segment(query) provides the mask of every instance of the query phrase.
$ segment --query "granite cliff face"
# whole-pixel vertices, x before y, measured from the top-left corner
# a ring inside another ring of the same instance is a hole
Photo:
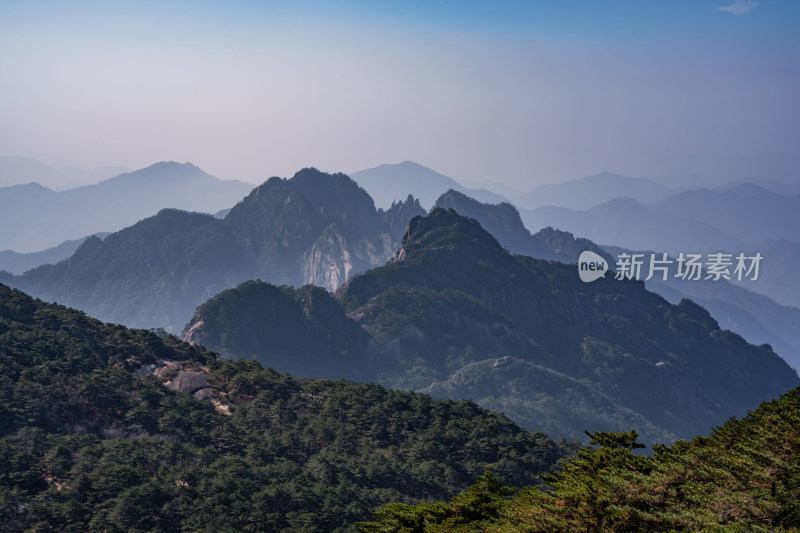
[[[328,325],[325,330],[361,331],[366,335],[353,343],[340,336],[337,352],[347,352],[330,373],[318,364],[332,358],[310,356],[297,372],[320,377],[336,377],[357,371],[360,379],[377,380],[389,386],[424,391],[444,399],[468,397],[505,412],[529,428],[546,429],[558,436],[581,437],[584,429],[629,430],[632,424],[646,439],[664,441],[706,432],[732,415],[743,415],[750,406],[781,394],[798,383],[798,376],[769,348],[752,346],[735,334],[721,329],[705,310],[687,299],[675,305],[646,290],[642,282],[614,280],[612,276],[588,284],[580,281],[574,266],[510,254],[475,221],[449,210],[435,209],[427,216],[412,219],[402,241],[402,248],[394,261],[351,278],[336,291],[335,300],[343,314],[330,308],[326,315],[338,316],[339,326]],[[219,339],[253,336],[270,345],[309,336],[287,328],[265,333],[225,302],[231,290],[210,301],[230,314],[223,320],[199,309],[187,330],[218,328],[216,336],[201,339],[211,350],[223,348]],[[281,360],[267,350],[245,352],[230,346],[227,355],[254,357],[281,370]],[[252,297],[266,310],[271,292]],[[280,318],[262,313],[259,324],[269,324]],[[251,290],[241,287],[240,298]]]

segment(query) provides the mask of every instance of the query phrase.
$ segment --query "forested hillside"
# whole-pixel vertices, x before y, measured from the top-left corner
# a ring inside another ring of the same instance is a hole
[[[592,435],[595,448],[581,451],[562,471],[545,477],[551,488],[546,491],[533,487],[519,491],[503,486],[494,475],[483,476],[478,483],[449,502],[410,506],[393,503],[376,514],[377,522],[361,524],[363,533],[504,532],[643,531],[798,531],[800,524],[800,389],[794,389],[776,400],[765,403],[742,420],[731,419],[709,437],[699,437],[689,442],[682,441],[670,447],[658,446],[650,456],[633,454],[637,446],[635,433],[597,433]]]
[[[343,531],[389,501],[414,502],[448,498],[470,485],[486,470],[496,471],[505,482],[518,486],[539,482],[537,477],[574,452],[576,446],[556,442],[541,434],[527,432],[501,415],[487,411],[470,402],[433,401],[426,395],[391,391],[376,385],[293,378],[249,361],[228,361],[171,337],[161,338],[151,332],[104,324],[63,306],[46,304],[0,284],[0,525],[7,531],[267,531],[287,529],[307,531]]]

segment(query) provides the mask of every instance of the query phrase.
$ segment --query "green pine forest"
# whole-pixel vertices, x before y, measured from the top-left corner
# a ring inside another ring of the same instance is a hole
[[[483,472],[492,471],[505,483],[518,487],[541,484],[538,475],[558,466],[577,452],[579,445],[528,432],[501,415],[467,402],[435,401],[426,395],[388,390],[380,386],[343,381],[296,379],[250,361],[225,359],[172,337],[103,323],[57,304],[46,304],[0,284],[0,526],[6,531],[210,531],[348,531],[389,502],[414,503],[447,499],[468,488]],[[172,376],[134,375],[137,369],[162,361],[180,361],[183,369],[207,373],[213,398],[202,400],[164,386]]]
[[[581,450],[562,470],[543,476],[548,490],[532,487],[519,490],[505,486],[498,477],[490,473],[484,475],[469,489],[447,502],[411,505],[397,503],[386,506],[376,514],[376,522],[358,524],[362,533],[465,532],[679,531],[800,531],[800,388],[796,388],[776,400],[764,403],[741,420],[731,419],[708,436],[678,442],[672,446],[654,446],[651,455],[633,453],[640,446],[636,433],[591,433],[593,447]]]

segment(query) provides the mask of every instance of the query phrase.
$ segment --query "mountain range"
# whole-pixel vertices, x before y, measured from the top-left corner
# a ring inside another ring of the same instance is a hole
[[[64,241],[78,239],[99,232],[113,232],[129,226],[142,219],[154,215],[162,208],[174,208],[212,213],[233,205],[252,189],[252,185],[233,180],[218,180],[190,163],[163,162],[137,171],[119,175],[99,183],[57,192],[36,183],[0,188],[0,227],[12,227],[16,230],[0,232],[0,249],[9,249],[18,252],[35,252],[58,245]]]
[[[101,322],[57,303],[45,303],[0,283],[0,525],[7,530],[281,530],[348,531],[382,505],[390,503],[362,531],[530,529],[698,529],[729,525],[780,527],[798,523],[795,460],[798,388],[744,417],[748,410],[800,384],[795,367],[800,360],[800,312],[744,287],[781,294],[782,302],[793,301],[798,198],[774,183],[731,183],[715,189],[681,190],[655,182],[604,173],[558,187],[540,187],[530,200],[563,204],[523,211],[493,193],[466,189],[445,176],[410,162],[364,171],[357,180],[308,168],[288,179],[272,178],[255,188],[212,178],[191,164],[163,163],[88,187],[58,193],[35,184],[0,189],[5,239],[25,238],[30,226],[55,234],[148,212],[124,229],[71,240],[36,254],[0,253],[17,272],[0,272],[0,281],[108,320],[154,329],[149,332]],[[766,260],[758,283],[616,280],[613,271],[591,283],[580,282],[576,263],[582,251],[593,251],[612,265],[621,252],[668,249],[667,243],[761,253]],[[710,437],[653,448],[654,456],[635,455],[638,441],[666,443],[710,433]],[[578,235],[613,234],[602,246],[563,230],[578,221]],[[578,439],[600,447],[581,451],[578,443],[550,438]],[[646,239],[647,245],[630,248],[612,246]],[[368,191],[383,194],[378,209]],[[202,207],[176,204],[175,195]]]
[[[335,298],[313,289],[278,289],[256,281],[224,292],[202,305],[184,330],[183,339],[233,357],[253,358],[282,370],[320,376],[376,380],[390,387],[422,391],[441,398],[469,398],[506,414],[526,427],[573,438],[595,427],[619,430],[633,426],[648,439],[661,442],[705,432],[732,414],[743,414],[749,406],[797,385],[798,375],[768,347],[751,346],[735,333],[723,331],[705,310],[687,299],[674,306],[636,281],[617,281],[610,275],[590,285],[579,281],[574,266],[510,254],[474,220],[438,207],[425,217],[412,218],[394,261],[355,276],[336,291]],[[291,339],[301,339],[310,348],[292,352]]]
[[[106,167],[87,169],[72,167],[59,168],[48,165],[35,159],[19,156],[0,156],[0,187],[5,187],[23,183],[36,182],[55,190],[63,190],[86,185],[90,185],[129,171],[129,169],[121,167]]]
[[[764,294],[784,305],[800,307],[800,284],[793,274],[800,259],[800,219],[796,215],[800,210],[800,196],[781,195],[752,184],[741,184],[722,190],[701,189],[681,192],[649,205],[631,198],[617,198],[583,211],[551,206],[519,211],[522,219],[528,228],[550,226],[581,235],[597,243],[635,250],[651,250],[676,256],[681,252],[748,254],[760,253],[764,259],[759,280],[731,280],[750,290]]]
[[[517,204],[523,208],[532,209],[548,206],[556,206],[576,210],[586,210],[621,196],[633,198],[642,203],[652,203],[670,196],[677,191],[661,183],[644,178],[636,178],[624,176],[605,171],[598,174],[560,183],[541,185],[516,199]]]
[[[502,196],[485,189],[470,189],[463,186],[453,179],[411,161],[406,161],[398,164],[386,164],[373,168],[353,172],[349,175],[374,198],[376,206],[383,208],[387,208],[395,201],[401,200],[410,194],[419,200],[423,208],[429,209],[440,195],[450,189],[457,190],[483,202],[496,203],[507,201]]]
[[[38,252],[20,253],[9,250],[0,251],[0,271],[5,271],[14,274],[19,274],[45,264],[53,264],[61,261],[71,256],[84,241],[89,238],[88,236],[79,239],[69,240],[65,241],[58,245]],[[99,233],[95,235],[101,239],[108,235],[108,233]]]
[[[199,304],[223,290],[247,280],[262,278],[278,284],[302,285],[309,283],[334,290],[357,272],[383,263],[394,255],[408,220],[422,211],[417,201],[410,197],[385,211],[376,209],[369,195],[344,174],[326,174],[313,169],[304,169],[290,179],[272,178],[253,190],[221,219],[205,214],[168,209],[102,239],[93,237],[86,240],[71,257],[54,265],[44,265],[18,276],[0,275],[4,281],[47,300],[62,302],[99,318],[138,327],[161,327],[179,332]]]

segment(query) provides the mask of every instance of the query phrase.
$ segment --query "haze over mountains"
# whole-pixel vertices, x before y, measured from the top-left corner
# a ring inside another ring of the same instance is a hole
[[[572,267],[532,259],[574,263],[582,251],[591,249],[613,263],[616,250],[547,225],[532,235],[522,217],[545,208],[520,213],[511,203],[484,203],[452,188],[444,190],[432,202],[438,210],[427,217],[419,199],[407,193],[378,210],[369,194],[348,176],[304,169],[290,179],[271,178],[219,216],[168,209],[102,239],[90,237],[68,259],[14,276],[0,273],[0,280],[44,299],[69,304],[102,319],[139,327],[161,327],[177,333],[188,323],[185,338],[236,357],[257,358],[281,371],[368,380],[448,398],[470,397],[507,413],[522,424],[558,435],[580,436],[580,427],[596,422],[622,430],[631,419],[653,441],[697,434],[729,413],[789,387],[797,375],[767,347],[755,347],[723,329],[728,326],[757,344],[766,343],[797,366],[800,343],[794,325],[797,311],[728,284],[649,285],[667,300],[645,291],[642,284],[580,283]],[[682,220],[687,236],[723,217],[726,203],[760,199],[773,210],[772,224],[787,216],[792,204],[782,196],[747,185],[720,191],[697,191],[701,200],[710,193],[722,198],[705,222],[688,219],[690,213],[669,213],[667,207],[678,209],[670,196],[652,205],[619,198],[602,205],[631,205],[644,215],[630,231],[641,231],[650,216]],[[164,165],[194,178],[198,170],[193,165],[160,164],[136,173],[140,186],[157,180]],[[645,398],[646,390],[669,396],[686,410],[666,413]],[[740,403],[726,391],[744,387],[753,393]],[[383,169],[419,172],[422,166],[406,163]],[[609,184],[620,179],[605,173],[585,180]],[[708,304],[712,314],[680,298],[684,295]],[[335,299],[323,289],[276,287],[312,284],[337,292]],[[691,362],[699,345],[711,360]],[[641,194],[665,191],[647,183]],[[255,282],[224,292],[254,278],[274,285]],[[554,363],[564,355],[574,366]],[[612,227],[607,220],[594,220],[596,226]],[[657,329],[670,322],[676,331]],[[130,174],[113,179],[127,184]],[[687,339],[674,345],[674,334]],[[621,392],[648,384],[638,392]],[[437,178],[436,187],[451,182]],[[649,211],[660,203],[664,211]]]
[[[464,193],[482,202],[495,203],[506,201],[503,197],[488,190],[482,189],[468,189],[452,179],[411,161],[407,161],[396,164],[385,164],[380,166],[351,173],[350,176],[373,197],[376,206],[383,208],[389,207],[393,201],[402,200],[410,193],[419,200],[423,208],[429,209],[440,195],[449,189],[453,189]]]
[[[543,185],[535,188],[515,200],[519,206],[529,209],[547,206],[557,206],[577,210],[585,210],[615,198],[622,195],[636,199],[641,202],[648,203],[655,202],[675,193],[675,189],[646,178],[636,178],[623,176],[606,171],[598,174],[561,183]]]
[[[131,170],[123,167],[109,167],[86,169],[72,167],[58,168],[51,166],[34,159],[20,156],[0,156],[0,187],[5,187],[20,184],[35,182],[54,190],[63,190],[93,184]]]
[[[272,178],[253,190],[222,219],[206,214],[167,209],[103,239],[91,238],[85,241],[71,257],[55,265],[43,265],[7,282],[47,300],[63,302],[102,319],[139,327],[162,327],[179,332],[199,304],[223,290],[250,279],[263,278],[279,284],[303,285],[311,283],[333,290],[357,272],[383,263],[395,254],[402,232],[411,218],[422,210],[412,197],[386,211],[376,210],[369,195],[344,174],[328,175],[313,169],[304,169],[290,179]]]
[[[165,162],[108,179],[99,183],[57,192],[36,183],[31,183],[0,188],[0,227],[15,227],[15,231],[3,231],[0,235],[0,250],[10,249],[19,252],[35,252],[59,245],[63,241],[83,238],[94,233],[117,231],[156,213],[162,208],[174,208],[212,213],[233,205],[252,189],[252,185],[234,180],[218,180],[190,163]]]
[[[753,184],[741,184],[719,190],[702,189],[678,193],[648,205],[631,198],[617,198],[581,212],[561,207],[543,207],[531,210],[521,210],[521,217],[528,228],[546,224],[581,235],[597,243],[619,246],[633,250],[651,250],[676,256],[681,252],[723,252],[735,255],[741,252],[749,254],[760,253],[764,258],[759,280],[738,282],[744,287],[767,295],[785,305],[800,306],[800,284],[793,274],[800,259],[800,216],[800,196],[780,195]]]
[[[54,264],[73,255],[79,246],[88,238],[88,236],[80,239],[68,240],[56,246],[37,252],[20,253],[9,250],[0,251],[0,271],[4,270],[13,274],[20,274],[44,264]],[[101,239],[108,235],[108,233],[99,233],[95,235]]]

